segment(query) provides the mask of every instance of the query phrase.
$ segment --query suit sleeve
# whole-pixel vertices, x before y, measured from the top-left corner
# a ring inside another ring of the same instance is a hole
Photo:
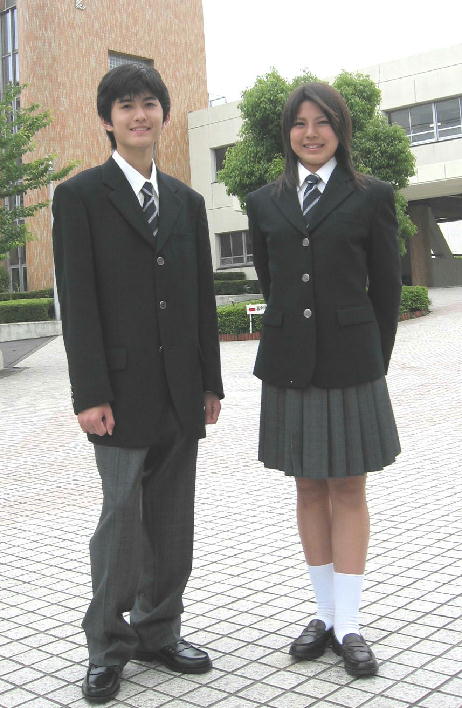
[[[57,187],[53,201],[53,242],[57,287],[61,310],[64,342],[67,354],[74,410],[76,414],[85,409],[113,401],[113,394],[109,378],[103,342],[103,336],[99,313],[95,268],[91,233],[86,209],[82,200],[72,187],[65,183]]]
[[[249,194],[246,199],[247,211],[249,226],[249,232],[252,240],[254,265],[262,291],[265,302],[268,302],[270,291],[270,278],[268,260],[268,256],[266,240],[258,225],[253,195]]]
[[[201,357],[202,375],[204,391],[210,391],[217,394],[220,399],[224,397],[223,387],[221,375],[220,352],[215,295],[213,277],[213,271],[207,218],[204,200],[201,196],[197,212],[197,241],[199,304],[199,340]]]
[[[382,349],[386,374],[393,349],[400,309],[401,287],[401,264],[398,239],[398,227],[395,208],[394,193],[391,185],[382,183],[376,190],[376,201],[367,253],[369,283],[368,292],[380,330]]]

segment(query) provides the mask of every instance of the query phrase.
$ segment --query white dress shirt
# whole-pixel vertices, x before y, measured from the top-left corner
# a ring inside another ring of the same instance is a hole
[[[306,186],[304,183],[306,177],[312,174],[316,174],[322,180],[316,185],[319,192],[323,192],[331,175],[337,164],[337,160],[334,156],[314,173],[313,173],[303,166],[301,162],[298,162],[299,185],[297,189],[298,198],[302,209],[303,209],[303,199]]]
[[[141,190],[145,183],[148,182],[152,183],[154,191],[154,201],[159,213],[159,202],[157,176],[157,172],[154,160],[152,163],[151,178],[146,178],[131,165],[115,150],[111,155],[123,172],[129,183],[136,195],[141,206],[144,204],[144,195]]]

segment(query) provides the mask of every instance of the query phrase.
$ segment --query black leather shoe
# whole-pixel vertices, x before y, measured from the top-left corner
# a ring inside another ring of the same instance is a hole
[[[98,703],[103,703],[110,700],[116,696],[120,688],[120,679],[121,667],[117,666],[97,666],[90,664],[85,678],[82,685],[82,692],[84,696],[89,702]]]
[[[195,647],[184,639],[180,639],[176,644],[164,647],[159,650],[151,652],[140,650],[137,651],[134,658],[143,661],[158,661],[177,672],[196,674],[208,672],[212,667],[211,660],[206,652]]]
[[[343,657],[345,669],[350,675],[358,677],[374,675],[378,672],[378,663],[372,651],[362,636],[355,633],[350,633],[344,636],[342,644],[340,644],[334,634],[332,640],[332,649],[338,655]]]
[[[301,659],[314,659],[319,657],[324,654],[325,649],[331,637],[332,630],[327,630],[324,621],[317,619],[313,619],[294,642],[290,645],[289,653],[294,656]]]

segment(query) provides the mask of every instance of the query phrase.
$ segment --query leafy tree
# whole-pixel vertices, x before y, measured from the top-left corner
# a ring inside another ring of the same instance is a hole
[[[34,149],[33,136],[40,130],[50,124],[51,119],[47,111],[39,112],[39,106],[35,104],[27,107],[18,106],[20,94],[23,87],[19,85],[9,84],[0,99],[0,257],[5,256],[12,248],[23,245],[32,237],[24,220],[48,205],[48,201],[40,201],[26,206],[16,197],[22,197],[29,191],[38,189],[63,178],[76,166],[75,162],[59,170],[54,170],[53,166],[54,154],[23,163],[23,157]]]
[[[275,179],[281,174],[284,164],[280,119],[285,102],[291,91],[300,85],[317,79],[307,71],[288,82],[273,68],[267,75],[257,78],[254,86],[243,92],[240,108],[243,121],[239,142],[227,151],[223,168],[218,177],[226,186],[227,192],[238,197],[243,208],[246,194]],[[351,112],[353,127],[352,151],[355,168],[362,172],[390,182],[394,186],[401,241],[401,251],[405,252],[405,240],[415,233],[416,228],[406,212],[407,200],[398,191],[407,185],[409,178],[414,172],[414,159],[405,133],[399,126],[390,125],[379,109],[381,93],[373,81],[366,75],[342,72],[332,84],[343,96]]]

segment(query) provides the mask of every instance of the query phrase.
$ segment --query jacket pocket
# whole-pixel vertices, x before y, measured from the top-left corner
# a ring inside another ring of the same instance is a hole
[[[112,371],[125,369],[127,364],[127,351],[125,347],[114,347],[106,350],[106,353],[108,368]]]
[[[375,316],[372,307],[369,305],[346,308],[337,310],[337,316],[340,326],[346,326],[371,322],[375,321]]]
[[[283,317],[283,313],[280,311],[269,310],[267,309],[263,315],[263,319],[262,320],[264,325],[274,326],[276,327],[282,325]]]

